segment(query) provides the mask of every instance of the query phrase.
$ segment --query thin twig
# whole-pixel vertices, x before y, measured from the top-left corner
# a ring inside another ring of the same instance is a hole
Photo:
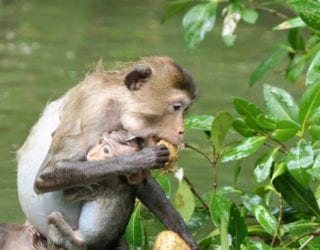
[[[195,189],[191,181],[185,176],[183,178],[186,182],[190,188],[191,192],[196,196],[201,203],[205,209],[209,211],[209,207],[201,197]]]
[[[186,143],[185,146],[187,148],[189,148],[193,150],[198,153],[204,157],[211,163],[212,163],[212,160],[204,153],[200,150],[194,147],[189,144]]]
[[[277,198],[278,196],[279,204],[279,215],[278,217],[276,229],[271,243],[271,247],[273,247],[275,243],[279,233],[281,224],[282,222],[283,214],[284,204],[283,199],[281,193],[277,192],[276,191]]]
[[[277,10],[262,6],[256,6],[258,7],[253,7],[257,10],[259,10],[264,11],[277,16],[282,19],[285,19],[286,20],[290,18],[284,14],[277,11]]]

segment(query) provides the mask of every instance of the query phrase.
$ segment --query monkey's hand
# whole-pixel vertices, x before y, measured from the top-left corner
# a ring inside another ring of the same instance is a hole
[[[169,152],[169,158],[165,165],[164,169],[163,167],[162,170],[164,172],[168,172],[173,170],[175,165],[175,163],[178,157],[178,148],[174,145],[167,141],[163,139],[161,139],[158,143],[157,145],[164,145],[168,148]]]
[[[169,159],[169,151],[165,145],[157,145],[159,146],[149,147],[145,148],[140,151],[135,153],[135,156],[138,157],[137,161],[139,168],[144,169],[151,169],[160,168],[164,166],[165,164]]]

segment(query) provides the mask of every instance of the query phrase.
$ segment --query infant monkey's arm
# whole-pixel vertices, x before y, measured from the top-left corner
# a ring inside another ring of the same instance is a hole
[[[87,154],[87,161],[94,161],[105,160],[105,159],[121,155],[134,153],[140,149],[138,145],[134,140],[130,140],[126,131],[119,131],[105,132],[99,141],[99,143],[92,147]],[[129,184],[133,184],[132,185],[141,183],[150,172],[147,170],[141,170],[135,174],[128,175],[126,176]]]

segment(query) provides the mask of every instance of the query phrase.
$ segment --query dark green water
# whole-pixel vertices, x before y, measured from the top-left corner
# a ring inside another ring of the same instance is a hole
[[[121,1],[113,0],[69,0],[43,1],[39,0],[21,1],[0,0],[0,203],[0,221],[23,222],[23,216],[19,208],[16,191],[16,172],[15,151],[20,147],[27,136],[29,130],[36,121],[47,102],[58,97],[83,78],[87,71],[93,68],[97,61],[102,57],[105,68],[114,68],[117,61],[131,61],[143,56],[159,54],[169,55],[191,72],[199,85],[200,95],[191,112],[199,114],[213,114],[220,110],[231,111],[231,96],[241,96],[261,103],[261,85],[251,88],[247,84],[250,73],[261,59],[268,55],[274,42],[283,39],[279,33],[269,31],[271,27],[280,21],[272,17],[263,17],[257,27],[242,25],[235,48],[228,49],[224,46],[219,36],[220,30],[216,29],[199,49],[192,53],[185,48],[179,18],[173,19],[164,24],[160,23],[163,1],[145,0],[138,1],[128,0]],[[211,170],[199,156],[184,152],[181,158],[180,165],[185,167],[188,176],[201,191],[210,189]],[[230,166],[223,166],[219,172],[219,183],[229,183],[234,172]],[[202,147],[206,146],[204,138],[197,133],[189,133],[187,138]],[[266,78],[268,83],[283,81],[280,76],[276,78]],[[247,170],[243,175],[243,183],[248,182],[246,175],[252,167],[246,166]]]

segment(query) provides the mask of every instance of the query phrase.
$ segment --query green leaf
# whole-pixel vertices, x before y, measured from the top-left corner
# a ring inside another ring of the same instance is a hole
[[[299,14],[302,20],[309,26],[315,29],[320,30],[320,3],[316,1],[312,0],[288,0],[288,2]]]
[[[308,127],[308,131],[311,136],[313,140],[320,140],[320,126],[318,125],[311,125]]]
[[[263,115],[265,114],[260,114],[256,119],[256,121],[257,125],[263,129],[273,131],[275,128],[276,130],[276,122],[273,118],[272,116],[272,118],[269,116]]]
[[[254,214],[256,218],[259,223],[264,229],[265,231],[271,235],[273,235],[276,227],[277,221],[270,211],[267,210],[263,204],[262,201],[261,197],[257,195],[251,195],[247,194],[241,197],[242,201],[246,208]]]
[[[286,72],[286,79],[292,82],[295,82],[302,74],[304,70],[306,63],[306,57],[303,55],[296,54],[293,59],[289,64],[288,68]]]
[[[281,193],[283,197],[287,202],[291,206],[301,213],[312,214],[318,217],[320,216],[320,212],[315,198],[312,191],[308,188],[304,188],[299,182],[297,182],[290,174],[286,173],[279,176],[275,179],[273,183],[277,191]]]
[[[233,120],[232,116],[227,112],[219,112],[215,117],[215,118],[212,124],[211,133],[211,140],[215,149],[216,153],[219,154],[223,146],[224,141],[226,136],[228,132],[231,127]]]
[[[260,205],[254,205],[253,208],[254,214],[256,218],[259,223],[264,229],[265,231],[271,235],[274,235],[277,223],[277,221],[275,217],[273,216],[271,212],[267,210],[264,206]]]
[[[189,221],[194,211],[195,207],[195,202],[193,194],[190,189],[188,185],[185,181],[181,181],[183,182],[180,182],[175,194],[174,201],[175,207],[182,217],[186,222]]]
[[[280,148],[277,148],[272,151],[264,154],[261,158],[257,160],[255,169],[254,171],[257,182],[259,183],[265,180],[270,176],[272,164],[277,153],[279,149]]]
[[[257,11],[255,9],[249,8],[245,8],[241,10],[241,18],[246,22],[250,24],[255,24],[259,16]]]
[[[308,172],[308,173],[315,178],[319,180],[320,180],[320,168],[313,168],[306,171]]]
[[[259,129],[259,127],[257,124],[256,119],[262,112],[256,105],[244,99],[238,98],[233,98],[233,103],[235,108],[239,114],[245,117],[245,121],[247,125],[254,129]]]
[[[311,64],[307,72],[306,81],[306,85],[310,85],[317,82],[320,82],[320,52],[319,50],[313,59]]]
[[[136,208],[131,216],[130,220],[126,229],[125,236],[126,239],[133,249],[136,249],[143,246],[144,242],[144,229],[141,216],[140,215],[141,206],[140,205],[136,207]]]
[[[230,216],[228,226],[228,230],[232,238],[232,241],[233,249],[239,250],[242,242],[244,240],[247,235],[247,226],[245,220],[245,219],[240,213],[235,203],[232,203],[230,210]]]
[[[249,156],[256,152],[266,140],[266,137],[262,136],[255,136],[253,137],[249,137],[244,139],[240,142],[234,145],[226,147],[223,152],[222,154],[221,161],[223,162],[227,162],[241,159]]]
[[[237,119],[234,119],[232,126],[234,130],[235,130],[239,133],[245,137],[248,137],[257,135],[257,132],[249,127],[245,122],[244,119],[240,118],[235,118]]]
[[[186,129],[191,129],[205,131],[210,131],[211,129],[212,123],[214,119],[214,117],[213,116],[205,115],[192,115],[194,116],[187,117],[185,120],[184,124]]]
[[[161,21],[164,22],[171,17],[176,15],[184,11],[189,7],[192,2],[191,0],[176,0],[174,1],[166,1],[164,5],[164,10],[163,12]]]
[[[274,169],[270,183],[271,182],[272,184],[274,180],[279,176],[285,173],[286,172],[286,168],[284,162],[279,162],[281,163],[275,163],[274,165]]]
[[[171,185],[170,181],[168,177],[164,175],[160,175],[156,177],[157,182],[159,183],[161,187],[164,191],[167,197],[169,198],[170,196],[171,189]]]
[[[291,29],[296,28],[305,27],[306,25],[303,20],[299,17],[295,17],[295,18],[290,19],[283,22],[273,28],[273,30],[278,30]]]
[[[284,90],[280,88],[265,84],[264,87],[264,98],[267,109],[267,112],[274,118],[280,120],[287,120],[298,121],[298,115],[299,109],[296,103],[293,98],[289,93]]]
[[[213,193],[211,197],[210,206],[210,216],[212,221],[214,225],[218,227],[220,225],[222,217],[225,220],[223,221],[228,221],[231,204],[229,200],[221,193]]]
[[[305,45],[304,38],[301,31],[303,29],[296,28],[294,29],[289,30],[288,35],[288,41],[292,48],[296,51],[301,51],[305,50]]]
[[[308,169],[307,171],[310,175],[319,180],[320,180],[320,155],[318,155],[316,156],[311,169]]]
[[[264,60],[255,70],[251,75],[249,83],[251,86],[261,79],[265,74],[271,71],[280,64],[280,63],[283,59],[287,53],[287,51],[285,48],[281,47],[280,47],[274,51],[271,55],[271,56]]]
[[[306,127],[308,121],[314,110],[320,106],[320,81],[309,86],[302,96],[300,104],[300,109],[299,116],[302,126],[302,131],[304,131]]]
[[[269,246],[262,242],[261,241],[249,240],[249,243],[247,245],[247,249],[254,250],[270,250],[270,246]],[[283,250],[285,250],[285,248],[280,249]]]
[[[216,18],[217,2],[208,2],[210,3],[199,4],[193,7],[187,12],[183,18],[182,23],[185,33],[185,41],[189,49],[193,50],[198,46],[208,32],[211,31],[214,26]]]
[[[282,121],[278,121],[276,125],[276,129],[273,131],[272,136],[275,139],[281,141],[285,141],[290,139],[296,135],[299,131],[302,128],[296,123],[288,120],[284,120]]]
[[[223,40],[228,47],[229,45],[229,47],[233,45],[236,39],[236,35],[234,35],[234,33],[239,21],[240,21],[241,17],[240,13],[238,13],[238,10],[233,11],[232,4],[229,8],[228,13],[225,15],[223,23],[222,36]]]
[[[307,142],[304,140],[300,140],[289,152],[286,158],[286,164],[287,168],[290,173],[302,186],[307,187],[309,183],[309,176],[306,171],[309,167],[310,168],[313,162],[313,151],[311,146],[309,142]]]

